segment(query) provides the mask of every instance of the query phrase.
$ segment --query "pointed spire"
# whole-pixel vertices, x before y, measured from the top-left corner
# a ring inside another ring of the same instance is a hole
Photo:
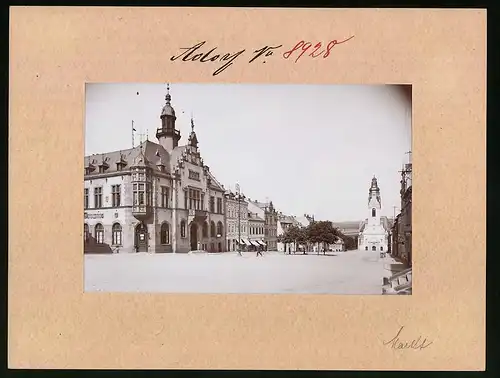
[[[169,93],[170,87],[169,83],[167,83],[167,93],[165,97],[166,103],[166,104],[170,104],[171,98],[170,91]]]
[[[194,130],[194,122],[192,114],[191,115],[191,133],[189,137],[189,144],[194,147],[197,148],[198,142],[196,134]]]

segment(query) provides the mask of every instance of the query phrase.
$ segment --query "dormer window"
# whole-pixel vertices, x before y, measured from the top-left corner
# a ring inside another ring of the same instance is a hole
[[[165,166],[161,160],[160,160],[157,165],[158,170],[161,172],[165,172]]]
[[[126,166],[127,166],[127,162],[124,155],[120,153],[120,155],[118,161],[116,161],[116,170],[119,171],[123,171]]]
[[[124,169],[127,165],[128,164],[124,161],[120,161],[116,163],[117,171],[123,171]]]
[[[105,173],[105,172],[109,167],[108,163],[107,162],[108,158],[104,159],[99,165],[99,173]]]
[[[92,164],[96,162],[94,161],[89,161],[86,167],[85,168],[85,174],[88,175],[92,173],[95,169],[95,166]]]

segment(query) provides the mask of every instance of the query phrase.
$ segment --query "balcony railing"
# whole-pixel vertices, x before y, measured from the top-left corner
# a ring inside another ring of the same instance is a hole
[[[190,209],[189,208],[188,217],[189,222],[193,221],[194,220],[205,220],[207,216],[207,212],[206,210]]]
[[[156,134],[157,135],[168,134],[170,133],[180,138],[180,130],[174,129],[158,128]]]
[[[149,216],[151,213],[151,207],[143,204],[144,205],[133,205],[132,210],[132,214],[137,218],[143,218]]]

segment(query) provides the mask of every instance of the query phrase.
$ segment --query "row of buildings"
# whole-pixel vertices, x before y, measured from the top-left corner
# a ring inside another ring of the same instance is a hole
[[[401,187],[400,191],[401,205],[399,214],[395,218],[394,223],[391,229],[391,255],[404,261],[408,267],[412,267],[412,171],[411,152],[409,155],[409,162],[405,164],[400,172],[401,174]]]
[[[160,114],[161,126],[156,131],[157,143],[147,140],[130,149],[86,156],[84,160],[84,249],[85,253],[146,252],[187,252],[193,250],[216,252],[243,250],[279,250],[278,237],[286,229],[287,219],[275,209],[272,201],[264,202],[249,199],[242,193],[229,191],[217,180],[201,157],[194,122],[191,118],[191,131],[185,144],[180,144],[181,134],[176,125],[176,114],[171,102],[171,97],[168,86],[165,103]]]

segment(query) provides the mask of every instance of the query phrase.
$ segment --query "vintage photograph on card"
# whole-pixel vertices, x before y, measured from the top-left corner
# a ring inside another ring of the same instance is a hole
[[[86,87],[84,183],[84,269],[85,291],[192,293],[406,294],[412,293],[412,238],[411,85],[304,85],[87,83]]]

